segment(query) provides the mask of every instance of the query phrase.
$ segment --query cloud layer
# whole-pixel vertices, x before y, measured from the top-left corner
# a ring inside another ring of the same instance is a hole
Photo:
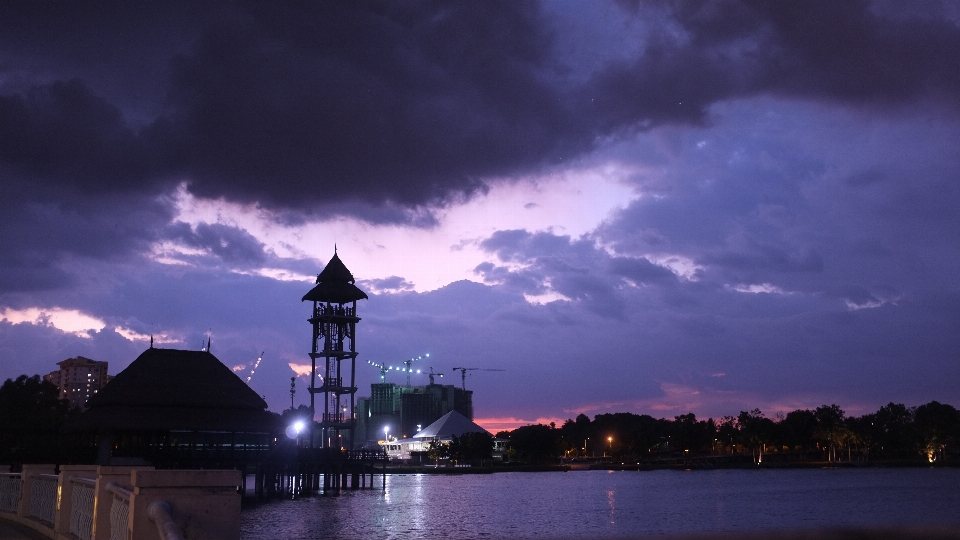
[[[0,8],[0,194],[7,204],[0,217],[0,351],[5,360],[0,377],[51,370],[52,363],[79,354],[124,364],[136,357],[150,334],[191,349],[209,334],[228,366],[243,366],[269,350],[251,383],[278,408],[286,401],[292,366],[306,363],[302,297],[335,245],[372,298],[363,307],[361,345],[365,359],[390,361],[429,352],[440,370],[463,364],[508,369],[471,375],[480,408],[492,417],[551,418],[612,409],[734,415],[739,407],[814,407],[828,401],[872,410],[890,400],[960,402],[953,386],[958,370],[960,194],[960,11],[950,2],[807,1],[784,4],[735,0],[664,2],[311,3],[287,4],[167,2],[158,6],[6,4]],[[436,290],[427,289],[398,267],[452,267],[454,254],[465,271]],[[488,201],[469,227],[450,216],[478,200]],[[545,227],[542,208],[560,208]],[[620,190],[605,192],[598,175]],[[522,224],[539,211],[537,226]]]

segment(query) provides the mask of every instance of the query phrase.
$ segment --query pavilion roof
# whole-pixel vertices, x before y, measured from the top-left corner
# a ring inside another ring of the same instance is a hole
[[[153,348],[149,348],[88,401],[88,409],[66,427],[71,431],[122,429],[232,431],[261,430],[273,421],[273,415],[266,411],[267,403],[238,376],[209,352]]]
[[[439,419],[433,423],[424,428],[413,437],[417,439],[432,438],[446,438],[454,436],[460,436],[466,433],[490,433],[457,411],[450,411]]]

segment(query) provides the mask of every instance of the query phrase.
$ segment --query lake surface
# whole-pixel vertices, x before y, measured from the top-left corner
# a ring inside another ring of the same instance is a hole
[[[633,536],[711,532],[815,529],[855,526],[927,526],[960,525],[960,469],[742,469],[702,471],[585,471],[530,473],[513,472],[477,475],[387,475],[385,489],[351,491],[335,497],[318,497],[270,502],[244,510],[241,516],[241,537],[246,540],[291,539],[556,538]]]

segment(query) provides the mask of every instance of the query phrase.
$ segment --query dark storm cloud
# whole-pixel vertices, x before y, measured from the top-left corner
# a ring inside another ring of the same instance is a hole
[[[370,208],[415,208],[448,202],[484,189],[486,179],[577,156],[610,136],[657,124],[702,122],[706,108],[717,100],[766,93],[859,103],[900,103],[925,96],[956,104],[960,88],[960,29],[947,19],[890,17],[865,2],[808,2],[776,3],[723,0],[715,2],[642,4],[621,14],[638,18],[646,34],[616,36],[624,43],[642,43],[634,58],[605,61],[600,55],[589,68],[566,63],[557,21],[532,2],[468,3],[292,3],[172,4],[140,10],[118,5],[52,7],[37,3],[7,4],[0,19],[0,71],[0,163],[20,176],[50,185],[77,185],[88,191],[115,190],[154,193],[184,179],[198,196],[259,203],[275,210],[354,212],[361,218],[434,223],[403,211],[369,212]],[[354,208],[333,210],[331,202],[349,202]]]
[[[24,95],[0,96],[0,158],[10,174],[52,184],[63,184],[81,187],[88,191],[114,190],[135,191],[150,160],[132,131],[126,124],[117,108],[91,93],[83,82],[75,79],[32,88]]]
[[[92,68],[79,76],[66,64],[72,56],[71,40],[55,37],[58,48],[44,42],[44,22],[49,16],[64,24],[61,17],[42,6],[18,6],[6,24],[36,28],[34,35],[13,30],[4,41],[6,70],[22,77],[5,85],[0,115],[6,128],[0,141],[0,159],[27,174],[55,183],[79,183],[95,190],[126,182],[126,189],[145,189],[169,178],[189,180],[193,193],[280,208],[306,209],[330,200],[413,206],[483,189],[482,177],[538,162],[565,144],[554,137],[566,121],[557,91],[542,80],[549,66],[550,39],[533,3],[365,4],[322,2],[294,4],[231,4],[201,11],[191,31],[179,31],[173,36],[196,35],[185,53],[181,44],[167,43],[169,55],[160,62],[155,48],[143,59],[161,64],[143,65],[107,51],[121,72],[166,73],[164,99],[150,93],[141,100],[153,100],[154,120],[144,123],[130,117],[149,106],[136,103],[138,95],[111,95],[110,75]],[[94,25],[96,12],[76,14],[75,24],[97,34],[70,33],[89,55],[116,45],[120,35],[133,40],[143,16],[132,16],[131,27],[114,17]],[[183,19],[184,6],[172,6],[168,15],[154,14],[160,27]],[[67,80],[49,81],[51,74],[70,74]],[[35,41],[45,44],[37,52],[30,45]],[[31,76],[36,84],[24,88]]]
[[[216,223],[212,224],[199,223],[194,230],[188,223],[179,222],[170,226],[167,230],[167,237],[180,242],[184,245],[203,250],[217,256],[225,262],[233,265],[258,267],[268,259],[264,244],[246,231],[238,227]]]
[[[960,100],[960,30],[956,21],[934,19],[893,17],[874,9],[867,1],[833,2],[826,0],[783,2],[722,0],[693,2],[664,2],[659,4],[627,3],[628,11],[639,17],[662,17],[663,29],[652,34],[642,55],[602,69],[587,88],[582,101],[590,103],[604,130],[678,122],[703,123],[708,106],[720,100],[762,94],[791,96],[855,104],[898,105],[923,96],[945,101],[955,112]]]
[[[120,193],[90,195],[71,188],[64,188],[54,193],[42,186],[32,186],[6,175],[0,188],[3,201],[19,201],[5,207],[0,222],[0,293],[65,288],[77,285],[78,272],[92,260],[118,261],[149,251],[151,244],[161,238],[158,231],[170,221],[174,214],[170,201],[161,197],[147,198]]]

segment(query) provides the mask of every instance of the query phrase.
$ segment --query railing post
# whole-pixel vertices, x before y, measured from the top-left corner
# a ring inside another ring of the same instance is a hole
[[[93,531],[93,540],[110,540],[111,525],[110,520],[110,513],[114,495],[107,490],[107,484],[113,482],[131,488],[131,472],[135,470],[152,470],[152,467],[114,466],[96,466],[96,484],[94,494],[95,499]]]
[[[18,519],[24,519],[29,518],[33,483],[36,475],[43,474],[53,474],[55,470],[55,465],[51,464],[25,464],[22,466],[21,479],[21,495],[17,513]]]
[[[73,476],[92,479],[96,477],[96,473],[97,467],[89,465],[64,465],[60,467],[60,472],[58,481],[57,510],[53,529],[56,535],[70,536],[70,522],[73,509],[73,491],[75,484],[69,480]]]
[[[131,473],[133,492],[130,504],[129,529],[136,540],[160,540],[157,524],[152,521],[149,515],[150,505],[157,501],[167,501],[169,508],[169,516],[175,528],[165,524],[168,528],[180,531],[184,537],[193,540],[237,540],[240,534],[240,495],[237,490],[241,483],[241,472],[236,470],[138,470]]]

